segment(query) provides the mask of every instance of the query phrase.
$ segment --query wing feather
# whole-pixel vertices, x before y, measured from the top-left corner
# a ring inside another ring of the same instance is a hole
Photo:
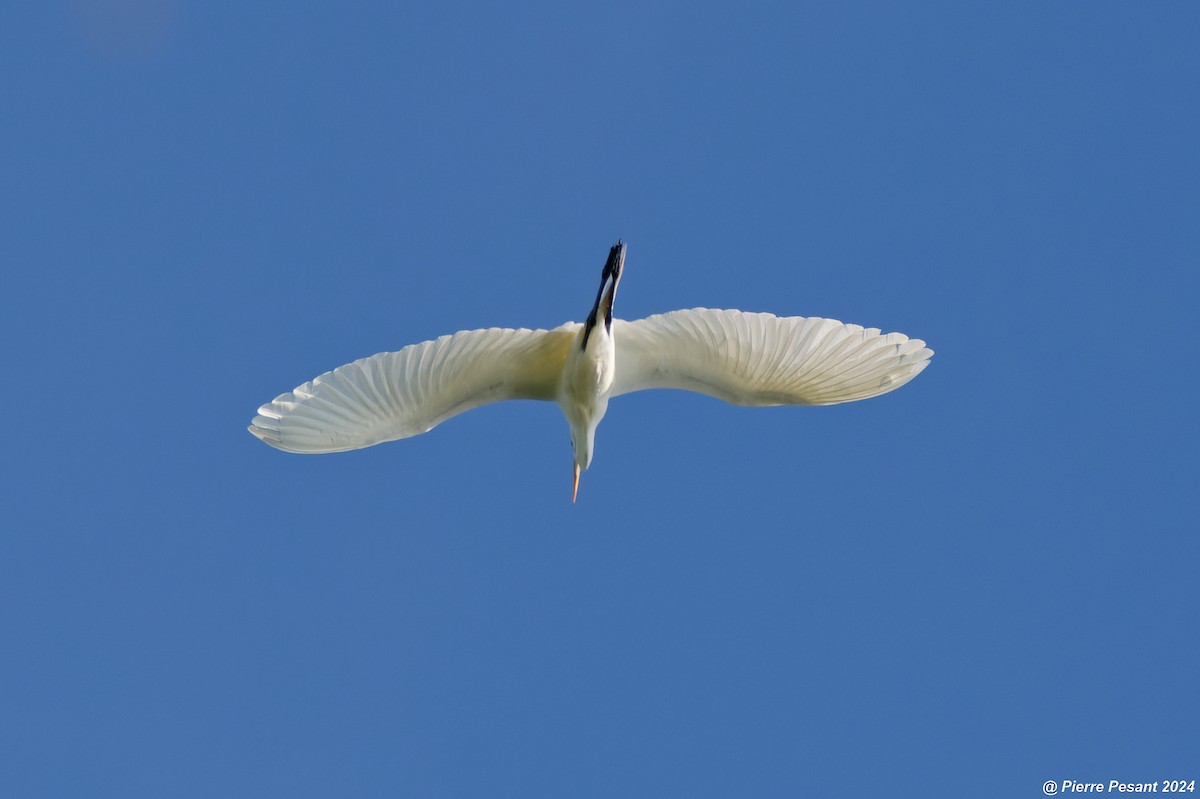
[[[261,406],[248,430],[273,447],[292,452],[319,453],[356,449],[424,433],[449,417],[483,404],[508,399],[554,399],[560,374],[579,325],[575,322],[552,330],[505,329],[495,328],[461,332],[354,361],[317,377]]]
[[[738,405],[827,405],[872,397],[898,388],[923,371],[933,353],[922,341],[897,333],[881,334],[881,330],[815,317],[778,317],[770,314],[699,308],[657,315],[635,321],[615,320],[616,372],[612,396],[653,388],[673,388],[705,393]]]

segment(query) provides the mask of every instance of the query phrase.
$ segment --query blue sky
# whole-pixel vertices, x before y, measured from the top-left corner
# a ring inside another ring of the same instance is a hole
[[[0,242],[5,434],[0,580],[0,780],[12,796],[1038,796],[1044,780],[1133,781],[1200,777],[1196,744],[1200,529],[1194,346],[1200,239],[1200,10],[1188,3],[355,4],[244,4],[157,0],[80,0],[65,5],[24,3],[0,12]],[[612,403],[573,507],[569,432],[556,407],[521,402],[475,410],[415,439],[333,457],[293,457],[263,446],[244,430],[258,405],[337,364],[463,328],[551,325],[586,315],[607,248],[621,237],[631,246],[616,311],[626,319],[695,305],[831,317],[924,338],[938,355],[913,384],[877,400],[828,408],[743,409],[675,391],[632,395]]]

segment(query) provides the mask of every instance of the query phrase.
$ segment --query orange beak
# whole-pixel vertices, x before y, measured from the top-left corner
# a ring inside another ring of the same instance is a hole
[[[574,464],[574,471],[573,488],[572,499],[573,505],[576,501],[580,474],[580,468],[578,464]]]

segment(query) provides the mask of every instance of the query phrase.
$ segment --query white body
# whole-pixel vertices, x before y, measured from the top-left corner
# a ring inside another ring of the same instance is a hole
[[[573,342],[560,378],[557,393],[555,398],[570,426],[576,463],[583,470],[590,465],[594,448],[595,429],[606,412],[616,373],[616,350],[612,336],[596,328],[588,338],[586,346],[580,346]],[[583,337],[581,329],[576,339]]]

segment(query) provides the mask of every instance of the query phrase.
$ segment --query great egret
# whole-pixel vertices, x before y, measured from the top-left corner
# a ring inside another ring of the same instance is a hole
[[[611,398],[643,389],[670,388],[701,392],[741,406],[826,405],[875,397],[904,385],[926,367],[933,352],[919,339],[816,317],[777,317],[772,314],[699,308],[669,312],[634,321],[613,319],[613,304],[626,256],[627,246],[620,241],[610,249],[595,302],[584,323],[569,322],[551,330],[492,328],[466,331],[364,358],[327,372],[260,407],[248,431],[273,447],[295,453],[323,453],[357,449],[424,433],[450,417],[484,404],[513,398],[557,401],[569,424],[574,455],[573,503],[577,496],[579,476],[592,462],[595,432]]]

